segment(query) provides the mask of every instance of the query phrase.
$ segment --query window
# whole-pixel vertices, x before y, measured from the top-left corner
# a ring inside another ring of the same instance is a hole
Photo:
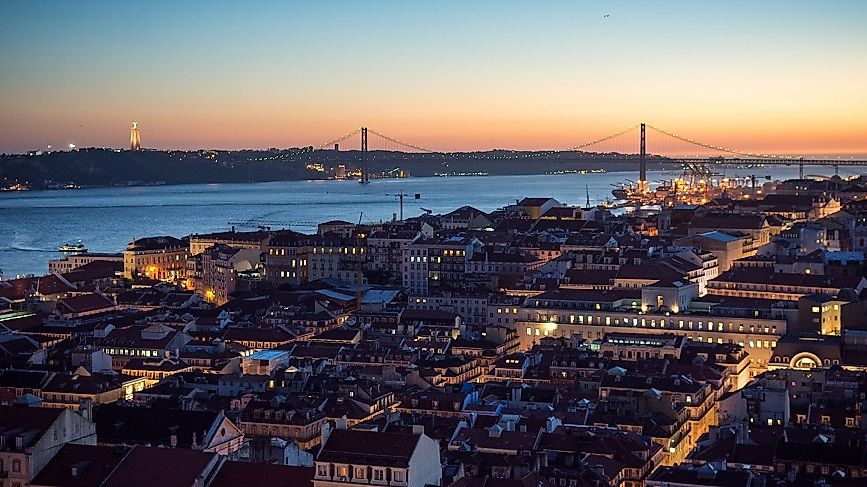
[[[340,477],[347,477],[348,475],[348,467],[344,466],[339,466],[337,469],[337,476]]]
[[[373,474],[373,479],[379,481],[385,480],[384,479],[384,470],[380,469],[374,469]]]
[[[318,476],[325,477],[329,476],[329,466],[327,465],[318,465]]]
[[[403,482],[404,480],[404,472],[399,470],[395,470],[394,472],[393,470],[393,480],[396,482]]]
[[[16,459],[17,460],[13,460],[12,465],[12,472],[19,473],[21,472],[21,461]]]
[[[364,479],[365,477],[365,468],[361,467],[355,467],[354,472],[354,477],[360,479]]]

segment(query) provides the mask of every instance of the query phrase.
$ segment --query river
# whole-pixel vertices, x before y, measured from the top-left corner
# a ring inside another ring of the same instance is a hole
[[[420,215],[423,207],[440,214],[467,204],[489,212],[524,197],[551,196],[566,204],[585,205],[587,191],[593,204],[611,197],[612,186],[637,177],[633,172],[606,173],[552,175],[447,177],[375,180],[368,185],[361,185],[354,181],[296,181],[238,184],[212,184],[142,187],[121,187],[0,193],[0,266],[6,279],[25,274],[45,274],[48,259],[61,257],[57,246],[81,240],[91,252],[121,252],[132,239],[157,235],[185,236],[190,234],[229,230],[229,221],[262,220],[300,224],[290,225],[296,231],[313,232],[316,228],[306,223],[340,219],[357,222],[360,215],[364,223],[390,219],[399,209],[397,194],[402,191],[408,194],[404,207],[404,217]],[[798,167],[776,167],[761,169],[728,170],[728,176],[753,174],[781,179],[797,177]],[[676,172],[654,172],[648,176],[652,181],[677,176]],[[829,174],[830,168],[809,168],[808,174]],[[254,229],[239,226],[238,230]]]

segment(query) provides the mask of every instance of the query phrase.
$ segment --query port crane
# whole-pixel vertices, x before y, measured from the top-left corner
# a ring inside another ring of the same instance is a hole
[[[248,228],[257,228],[263,231],[268,231],[274,228],[280,227],[285,228],[297,227],[308,228],[316,228],[319,222],[286,220],[271,220],[249,219],[251,220],[235,221],[228,221],[227,224],[233,227]]]

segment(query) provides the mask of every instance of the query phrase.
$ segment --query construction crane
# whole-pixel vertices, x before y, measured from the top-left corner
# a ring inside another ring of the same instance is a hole
[[[399,206],[400,216],[399,220],[402,221],[404,217],[404,198],[411,195],[405,193],[403,191],[394,194],[390,193],[386,193],[385,196],[394,196],[399,198]],[[422,194],[418,193],[414,193],[414,200],[420,200]]]

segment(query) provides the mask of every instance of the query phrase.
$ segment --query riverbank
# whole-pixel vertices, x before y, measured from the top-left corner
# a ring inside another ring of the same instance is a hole
[[[592,205],[610,199],[612,187],[638,175],[628,172],[582,174],[501,176],[429,177],[376,180],[365,186],[351,180],[322,180],[250,183],[225,183],[16,192],[0,193],[0,265],[6,278],[28,273],[38,274],[46,272],[48,259],[59,257],[58,246],[80,240],[92,252],[120,252],[132,239],[157,235],[183,236],[230,229],[229,221],[269,221],[274,228],[287,227],[304,232],[316,231],[310,223],[338,219],[369,222],[391,219],[400,212],[398,193],[419,194],[421,199],[405,199],[404,216],[410,217],[422,214],[425,209],[442,214],[467,204],[484,211],[492,211],[524,197],[552,196],[565,204],[585,206],[588,195]],[[726,174],[731,177],[753,174],[780,179],[797,178],[798,168],[782,166],[760,173],[734,169]],[[651,171],[648,177],[656,182],[678,175],[679,171]],[[809,168],[809,174],[829,174],[830,168]]]

